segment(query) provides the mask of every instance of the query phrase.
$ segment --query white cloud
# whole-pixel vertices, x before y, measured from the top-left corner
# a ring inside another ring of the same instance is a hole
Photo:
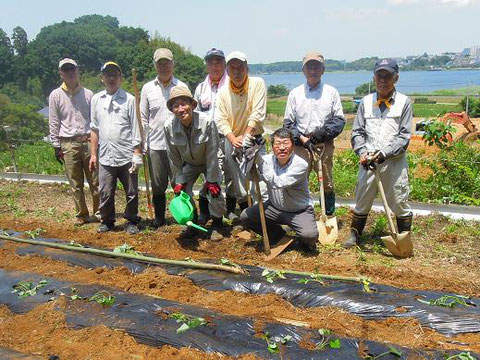
[[[441,3],[447,5],[452,5],[458,7],[465,7],[474,5],[479,4],[479,1],[477,0],[441,0]]]
[[[389,12],[387,9],[379,8],[335,8],[326,11],[326,16],[334,18],[356,20],[354,19],[374,18],[378,16],[382,16]]]
[[[432,4],[437,5],[442,5],[458,7],[463,7],[472,6],[480,3],[480,0],[387,0],[388,5],[389,4],[398,6],[416,4],[420,4],[422,3],[426,5]]]
[[[418,0],[387,0],[388,2],[389,3],[393,5],[407,5],[417,3],[420,1]]]

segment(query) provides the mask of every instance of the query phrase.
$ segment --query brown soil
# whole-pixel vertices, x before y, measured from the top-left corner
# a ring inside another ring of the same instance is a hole
[[[386,255],[373,241],[365,244],[361,250],[345,250],[338,246],[323,248],[318,256],[311,256],[295,248],[281,255],[270,263],[264,263],[260,240],[243,240],[232,235],[219,242],[204,240],[189,242],[179,240],[180,227],[175,225],[167,226],[156,232],[145,231],[133,237],[121,231],[99,235],[96,231],[97,224],[89,224],[80,228],[72,227],[73,220],[66,218],[71,213],[72,200],[64,186],[0,182],[0,192],[15,202],[0,203],[0,227],[23,231],[42,228],[47,231],[43,235],[111,249],[126,242],[137,250],[165,258],[182,259],[189,257],[196,259],[225,257],[238,263],[352,276],[368,276],[374,282],[415,289],[439,290],[475,296],[480,296],[478,239],[480,231],[476,223],[463,223],[459,227],[440,216],[415,219],[415,256],[409,259],[397,260]],[[275,295],[256,296],[230,292],[212,292],[198,287],[185,278],[169,275],[158,269],[149,269],[138,275],[132,275],[125,267],[112,270],[74,267],[62,262],[36,256],[20,257],[14,254],[16,245],[9,243],[0,249],[1,269],[29,271],[67,281],[113,286],[129,292],[157,296],[167,299],[209,308],[222,313],[255,318],[260,332],[264,321],[276,321],[314,328],[329,328],[339,335],[385,342],[415,348],[461,349],[480,352],[480,334],[467,334],[449,338],[421,326],[416,320],[408,318],[379,321],[367,321],[335,308],[297,308]],[[70,359],[84,359],[93,358],[89,351],[99,354],[116,354],[115,358],[136,359],[207,359],[214,358],[190,349],[179,350],[168,347],[157,349],[138,344],[127,334],[102,327],[79,330],[68,329],[62,316],[47,303],[24,315],[13,315],[4,310],[0,312],[0,335],[0,346],[29,353],[54,354]],[[339,242],[343,242],[348,234],[348,226],[342,226]],[[342,223],[349,223],[350,217],[348,213],[337,218]],[[378,215],[373,215],[367,224],[368,229],[377,221]],[[34,331],[40,335],[25,337]],[[22,330],[17,326],[31,326]]]

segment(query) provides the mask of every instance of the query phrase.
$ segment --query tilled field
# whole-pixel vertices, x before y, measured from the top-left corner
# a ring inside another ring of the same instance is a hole
[[[261,250],[261,240],[241,232],[226,233],[227,237],[220,242],[198,239],[191,241],[180,240],[180,226],[170,225],[155,232],[147,229],[137,236],[126,235],[119,225],[119,231],[100,235],[96,233],[97,224],[90,224],[80,228],[73,228],[70,216],[72,200],[64,186],[1,182],[0,187],[1,195],[10,201],[1,204],[0,228],[26,231],[40,228],[46,231],[39,236],[60,239],[109,250],[126,242],[138,251],[162,258],[179,259],[190,258],[194,260],[227,258],[235,263],[349,276],[365,276],[375,283],[418,291],[426,290],[439,291],[476,297],[480,296],[478,240],[479,224],[463,222],[459,224],[438,216],[416,220],[413,234],[416,242],[415,257],[400,261],[388,256],[378,244],[378,234],[370,233],[372,238],[356,250],[345,250],[338,246],[321,249],[319,254],[310,255],[295,247],[270,263],[264,262]],[[453,336],[447,336],[424,325],[414,317],[391,317],[368,321],[364,316],[354,315],[340,306],[300,307],[274,293],[259,295],[235,291],[215,291],[194,283],[188,276],[180,276],[162,267],[151,266],[139,273],[132,273],[125,265],[112,268],[74,265],[64,260],[56,260],[44,255],[19,255],[19,250],[26,246],[4,241],[0,247],[0,268],[9,274],[33,274],[39,277],[88,286],[106,286],[125,293],[173,302],[207,310],[222,316],[238,318],[253,323],[253,337],[267,343],[262,337],[266,324],[278,324],[285,327],[293,326],[311,333],[327,328],[340,338],[353,338],[359,350],[350,358],[368,358],[369,351],[364,349],[364,342],[374,342],[413,350],[411,358],[442,358],[443,354],[450,356],[463,352],[480,353],[480,333],[464,333]],[[65,310],[72,306],[67,296],[56,296],[53,301],[37,304],[26,312],[19,312],[0,304],[0,347],[46,358],[55,354],[61,359],[202,359],[231,358],[211,350],[206,352],[173,344],[160,346],[145,345],[145,341],[116,327],[102,325],[74,328],[70,325]],[[315,349],[317,342],[304,335],[297,343],[299,351],[308,351],[310,358],[337,358],[333,349],[323,350]],[[302,359],[289,353],[289,343],[276,354],[266,354],[272,358]],[[179,339],[195,337],[196,328],[178,335]],[[339,242],[345,241],[349,226],[342,226]],[[236,356],[242,359],[264,358],[257,353]],[[348,224],[350,214],[339,216],[341,223]],[[369,223],[371,229],[379,215],[374,215]],[[381,359],[398,358],[390,352]],[[106,314],[107,310],[99,305],[98,314]],[[380,353],[371,353],[371,360]],[[283,280],[277,279],[275,283],[281,284]],[[348,340],[342,340],[345,348]],[[478,305],[478,299],[471,300]],[[446,309],[455,312],[459,309]]]

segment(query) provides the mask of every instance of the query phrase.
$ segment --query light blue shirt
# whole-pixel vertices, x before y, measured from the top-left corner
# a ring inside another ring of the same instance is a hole
[[[257,165],[261,175],[267,186],[268,193],[268,197],[272,205],[279,210],[289,212],[296,212],[304,210],[309,206],[314,204],[308,186],[308,165],[306,161],[299,156],[293,153],[289,161],[282,167],[278,162],[274,154],[269,154],[261,156],[261,162]]]
[[[105,90],[93,95],[91,103],[91,129],[97,131],[99,135],[99,161],[102,165],[116,167],[122,166],[130,162],[135,148],[141,144],[141,138],[136,116],[135,111],[135,97],[121,89],[119,90],[111,96]]]

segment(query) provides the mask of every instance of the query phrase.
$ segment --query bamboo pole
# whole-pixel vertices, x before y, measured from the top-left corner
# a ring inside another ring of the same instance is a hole
[[[244,268],[229,266],[199,262],[195,262],[178,260],[164,259],[140,255],[134,255],[122,253],[113,253],[115,252],[105,250],[79,247],[65,244],[52,243],[43,241],[29,240],[11,236],[0,235],[0,239],[21,243],[44,246],[64,250],[90,254],[115,258],[120,258],[165,265],[175,265],[199,269],[223,271],[238,274],[246,274],[247,272]]]
[[[138,125],[141,137],[142,156],[143,162],[144,177],[146,189],[147,207],[149,220],[154,218],[153,211],[151,196],[150,192],[149,169],[149,158],[148,151],[144,153],[145,138],[141,116],[140,105],[140,97],[137,84],[136,75],[136,69],[132,69],[132,74],[133,84],[135,96],[135,108],[137,120]]]
[[[336,280],[343,281],[347,281],[363,283],[365,281],[370,281],[365,277],[351,277],[336,275],[323,274],[310,272],[307,272],[291,270],[278,269],[266,268],[267,270],[276,271],[276,272],[280,271],[289,274],[303,276],[317,276],[323,279]]]

